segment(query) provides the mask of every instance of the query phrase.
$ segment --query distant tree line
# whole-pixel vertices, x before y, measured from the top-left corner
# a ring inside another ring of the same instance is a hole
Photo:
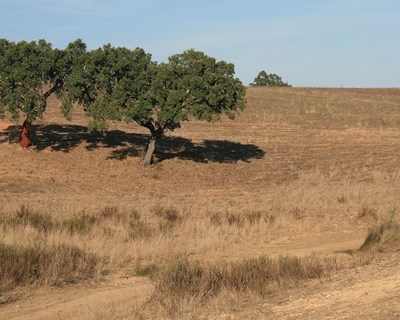
[[[92,119],[88,126],[90,130],[106,130],[108,121],[124,121],[128,123],[134,122],[149,129],[150,139],[144,163],[145,167],[151,164],[156,143],[168,130],[172,131],[180,127],[182,122],[194,119],[212,122],[220,120],[221,115],[226,115],[230,118],[234,118],[236,112],[245,108],[245,88],[239,79],[235,77],[234,65],[223,61],[219,61],[201,52],[193,50],[170,56],[167,63],[158,63],[152,60],[151,55],[140,48],[131,49],[106,45],[94,50],[87,50],[86,44],[80,39],[70,43],[65,49],[54,49],[51,44],[43,40],[28,42],[24,41],[16,42],[0,39],[0,118],[4,118],[8,112],[14,120],[25,117],[24,126],[25,130],[29,130],[29,125],[34,121],[41,118],[47,107],[47,98],[53,94],[59,98],[62,114],[69,120],[74,103],[81,106]]]
[[[280,76],[274,73],[269,74],[264,70],[260,72],[254,80],[255,81],[249,85],[252,86],[258,86],[277,87],[292,87],[288,83],[284,82]]]

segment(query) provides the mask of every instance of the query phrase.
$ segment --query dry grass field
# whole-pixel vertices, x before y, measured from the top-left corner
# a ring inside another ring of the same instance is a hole
[[[112,123],[106,135],[86,132],[87,119],[77,107],[69,123],[59,115],[56,99],[51,99],[45,115],[33,128],[34,148],[21,150],[17,143],[20,126],[10,124],[7,118],[0,126],[0,319],[101,319],[105,320],[140,319],[398,319],[400,315],[400,231],[398,213],[400,206],[400,89],[249,88],[247,92],[248,108],[233,121],[225,119],[219,123],[190,122],[162,140],[156,151],[156,164],[146,170],[141,164],[148,136],[147,130],[132,124]]]

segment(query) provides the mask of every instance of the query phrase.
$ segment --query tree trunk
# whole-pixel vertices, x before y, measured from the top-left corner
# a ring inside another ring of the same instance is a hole
[[[144,167],[150,167],[153,162],[153,156],[156,145],[156,137],[154,136],[152,136],[148,145],[148,147],[144,160]]]
[[[22,148],[28,148],[31,146],[30,133],[30,127],[29,129],[31,122],[27,119],[26,119],[23,124],[21,132],[21,136],[20,145]]]

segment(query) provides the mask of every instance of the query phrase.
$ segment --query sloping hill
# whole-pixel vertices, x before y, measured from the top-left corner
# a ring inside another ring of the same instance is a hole
[[[157,162],[152,168],[144,169],[141,164],[148,137],[146,130],[136,125],[112,123],[106,136],[86,131],[87,118],[77,107],[72,122],[61,119],[54,97],[45,115],[33,128],[35,146],[30,150],[23,150],[17,145],[19,126],[1,125],[0,133],[0,243],[26,245],[38,242],[72,245],[94,254],[103,261],[101,273],[89,282],[58,288],[43,287],[40,291],[19,288],[19,301],[0,306],[0,317],[22,319],[27,316],[38,319],[122,319],[125,315],[141,309],[127,306],[131,298],[139,303],[151,295],[152,286],[147,278],[136,278],[138,264],[162,266],[167,261],[184,257],[213,263],[267,256],[316,254],[332,256],[341,261],[361,245],[370,226],[396,211],[400,204],[399,170],[400,138],[400,89],[248,88],[248,108],[233,121],[226,119],[219,123],[190,122],[161,141],[156,152]],[[222,313],[239,318],[304,319],[333,318],[394,318],[399,313],[393,301],[399,298],[399,270],[395,262],[398,257],[382,254],[366,266],[335,271],[330,278],[303,284],[280,295],[279,290],[264,300],[258,297],[253,301],[240,300],[240,311],[234,304],[210,304],[208,308],[193,309],[192,315],[223,318]],[[51,232],[43,233],[30,219],[47,213],[51,218]],[[85,232],[71,231],[72,220],[87,224]],[[76,313],[81,305],[90,306],[84,311]],[[21,206],[29,210],[21,219]],[[106,301],[108,296],[113,305],[97,302]],[[60,299],[64,294],[72,299],[68,301]],[[35,308],[43,303],[44,309]]]

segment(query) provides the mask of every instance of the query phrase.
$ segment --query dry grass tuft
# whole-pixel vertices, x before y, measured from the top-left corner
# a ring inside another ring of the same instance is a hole
[[[302,209],[298,207],[293,207],[295,208],[290,209],[289,214],[296,220],[300,220],[305,218],[306,216],[305,211]]]
[[[360,209],[358,213],[358,217],[359,219],[364,218],[370,218],[376,221],[379,219],[379,215],[376,209],[363,204]]]
[[[71,283],[90,278],[94,276],[98,270],[101,261],[94,254],[89,254],[74,246],[68,245],[57,245],[45,247],[39,244],[30,246],[12,245],[0,243],[0,259],[1,263],[0,276],[0,292],[8,291],[18,286],[37,285],[50,284]]]
[[[226,215],[226,219],[229,225],[231,226],[242,227],[244,224],[244,216],[238,213],[227,213]]]
[[[149,238],[155,234],[155,230],[150,223],[147,222],[142,220],[140,215],[135,212],[135,214],[131,216],[132,218],[129,222],[129,238],[133,240],[141,239],[145,239]]]
[[[100,213],[100,216],[105,219],[113,219],[118,220],[122,218],[123,216],[118,207],[114,206],[107,206],[103,208]]]
[[[171,307],[171,312],[184,301],[197,300],[200,304],[214,297],[224,290],[235,292],[252,292],[264,297],[271,285],[280,285],[320,277],[339,267],[334,258],[319,258],[314,255],[304,258],[284,256],[278,258],[262,257],[233,262],[224,262],[216,264],[204,263],[197,261],[177,261],[159,270],[153,277],[155,289],[154,299],[159,301],[161,305]]]
[[[255,225],[260,224],[263,220],[267,224],[271,224],[275,222],[275,217],[262,211],[256,210],[248,210],[250,211],[238,212],[232,212],[228,211],[224,213],[216,211],[211,213],[208,215],[210,223],[215,226],[221,226],[225,224],[236,227],[241,228],[245,226],[245,224],[251,225]]]
[[[176,208],[172,207],[162,206],[159,205],[154,207],[152,211],[154,215],[162,219],[159,223],[159,229],[162,231],[169,231],[172,229],[183,220],[182,216]]]
[[[260,222],[263,217],[263,213],[260,211],[249,211],[251,212],[246,212],[244,215],[245,220],[250,224],[256,224],[260,223]]]
[[[174,223],[177,221],[181,220],[182,217],[180,215],[177,209],[173,207],[162,206],[158,205],[159,206],[155,206],[152,211],[157,217],[162,218],[172,223]]]
[[[72,235],[78,233],[85,233],[89,231],[95,224],[97,222],[97,218],[95,216],[89,215],[83,212],[74,216],[73,218],[62,221],[61,226],[61,228],[65,230]]]
[[[157,265],[153,264],[145,264],[137,263],[136,267],[135,268],[135,275],[138,276],[144,277],[146,276],[150,276],[154,275],[157,271],[158,269]]]
[[[393,217],[383,221],[374,227],[370,229],[368,234],[364,242],[360,248],[363,251],[375,248],[379,251],[384,251],[393,249],[397,250],[400,249],[400,225]]]
[[[39,213],[31,209],[28,206],[23,205],[16,211],[15,216],[9,217],[8,221],[3,221],[11,225],[17,225],[30,226],[42,232],[48,232],[56,227],[56,224],[51,215],[47,214]]]

